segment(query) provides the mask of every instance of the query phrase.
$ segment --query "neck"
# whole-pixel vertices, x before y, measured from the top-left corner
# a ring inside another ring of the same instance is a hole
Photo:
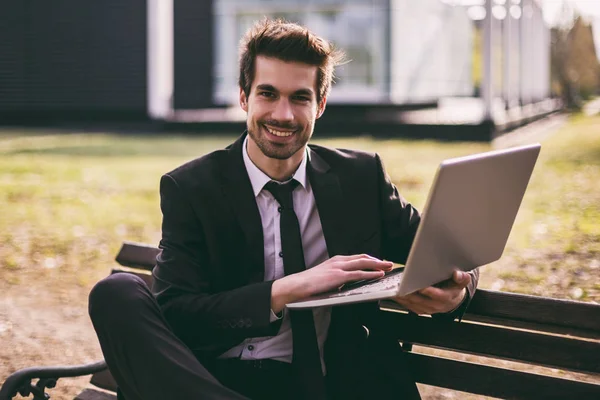
[[[296,171],[303,159],[306,149],[305,145],[289,158],[285,159],[268,158],[258,147],[251,137],[248,137],[247,153],[250,159],[259,169],[272,179],[277,181],[282,182],[290,178]]]

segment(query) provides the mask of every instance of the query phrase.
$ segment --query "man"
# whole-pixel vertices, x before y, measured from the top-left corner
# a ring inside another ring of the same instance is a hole
[[[140,280],[122,273],[99,282],[90,295],[90,312],[107,362],[126,399],[176,398],[252,398],[261,399],[378,398],[419,398],[418,392],[393,333],[380,324],[378,303],[292,312],[284,308],[287,303],[336,288],[350,281],[380,277],[396,263],[405,263],[419,222],[419,213],[398,194],[376,154],[307,145],[316,121],[324,113],[335,67],[343,58],[329,43],[296,24],[265,20],[251,29],[241,43],[239,104],[247,114],[247,132],[228,148],[194,160],[161,177],[162,238],[154,274],[154,298]],[[394,300],[413,312],[451,319],[461,316],[475,290],[478,274],[457,272],[450,281]]]

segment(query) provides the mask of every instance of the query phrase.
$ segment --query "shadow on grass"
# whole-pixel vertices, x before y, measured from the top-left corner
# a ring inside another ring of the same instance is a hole
[[[236,137],[219,136],[189,137],[181,135],[171,135],[157,136],[153,135],[123,136],[113,134],[103,135],[81,135],[50,135],[42,137],[23,137],[10,140],[0,141],[0,156],[17,156],[21,155],[34,156],[92,157],[108,158],[113,157],[196,157],[224,147],[231,143]]]
[[[165,154],[164,149],[160,148],[153,149],[151,148],[145,148],[143,152],[138,148],[134,148],[125,146],[103,145],[97,146],[71,146],[55,147],[35,149],[20,149],[4,152],[6,156],[17,155],[50,155],[73,156],[117,157],[128,156],[160,156]]]
[[[570,164],[578,166],[587,165],[600,166],[600,141],[597,146],[591,146],[581,147],[577,149],[579,151],[572,151],[566,152],[559,158],[558,156],[551,160],[553,164]]]

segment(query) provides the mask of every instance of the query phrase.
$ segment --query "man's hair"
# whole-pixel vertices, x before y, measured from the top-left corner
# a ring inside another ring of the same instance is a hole
[[[275,58],[288,62],[299,62],[318,67],[316,86],[317,90],[316,97],[318,103],[329,94],[334,77],[334,67],[342,63],[345,56],[343,52],[334,48],[330,42],[314,34],[307,29],[295,23],[291,23],[281,19],[273,20],[266,18],[256,23],[245,35],[240,42],[239,79],[239,86],[243,89],[246,96],[250,96],[250,90],[255,74],[256,57],[260,55]]]

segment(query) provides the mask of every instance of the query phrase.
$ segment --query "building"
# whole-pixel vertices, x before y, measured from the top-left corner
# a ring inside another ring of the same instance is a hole
[[[242,129],[243,116],[233,110],[237,110],[237,51],[239,39],[248,27],[263,16],[280,17],[303,24],[326,37],[346,51],[351,62],[339,68],[337,82],[330,97],[328,111],[318,127],[345,132],[372,130],[389,132],[393,135],[407,134],[409,126],[452,126],[451,135],[457,136],[456,126],[495,126],[495,118],[507,110],[541,102],[549,97],[549,35],[541,17],[541,10],[534,0],[490,2],[483,9],[487,16],[477,23],[467,0],[144,0],[89,2],[62,0],[43,2],[20,0],[0,3],[0,35],[8,40],[0,40],[0,123],[48,123],[54,121],[156,121],[180,126],[188,122],[193,129]],[[413,136],[428,135],[421,128]],[[455,105],[441,110],[441,105]]]

